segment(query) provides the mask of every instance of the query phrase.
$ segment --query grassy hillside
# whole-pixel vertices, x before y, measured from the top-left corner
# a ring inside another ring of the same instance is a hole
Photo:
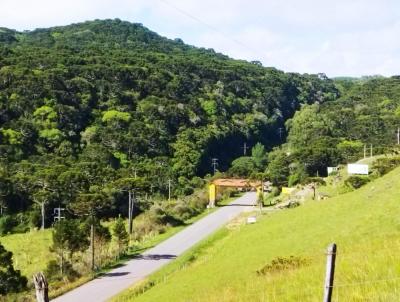
[[[49,251],[49,247],[51,244],[52,238],[50,229],[43,231],[35,231],[24,234],[14,234],[0,237],[0,241],[6,249],[13,252],[13,260],[15,268],[21,270],[21,273],[29,278],[34,274],[45,269],[48,261],[56,256]]]
[[[56,254],[50,251],[52,243],[52,234],[53,228],[42,231],[33,231],[22,234],[9,234],[4,236],[0,236],[0,243],[9,251],[13,252],[13,261],[15,269],[20,270],[22,275],[26,276],[30,282],[33,274],[41,271],[45,272],[48,262],[53,259],[58,259]],[[102,268],[98,273],[100,274],[131,258],[138,253],[150,248],[169,238],[184,228],[207,215],[217,209],[212,209],[190,218],[185,221],[183,225],[171,226],[172,225],[154,226],[153,230],[147,229],[147,233],[143,233],[141,237],[133,241],[125,256],[118,260],[115,259],[117,247],[117,243],[114,236],[108,246],[96,249],[96,260],[99,264],[100,258],[102,259]],[[50,281],[49,286],[49,293],[51,298],[59,295],[90,280],[94,276],[85,270],[81,277],[72,282],[65,280],[60,282],[54,281]],[[134,231],[138,232],[148,227],[151,222],[148,215],[140,215],[134,219]],[[33,290],[17,295],[7,296],[8,301],[34,301]],[[88,261],[89,254],[89,250],[77,256],[81,263]],[[112,231],[114,226],[115,220],[103,221],[102,225]],[[235,196],[222,200],[220,204],[227,204],[239,196]],[[6,301],[2,298],[0,295],[0,301]],[[126,228],[128,223],[126,220]]]
[[[400,191],[400,167],[396,170],[356,191],[335,197],[324,201],[310,202],[300,207],[263,216],[256,225],[243,225],[239,228],[221,230],[214,238],[201,247],[191,251],[150,278],[148,283],[140,286],[139,290],[134,288],[117,298],[116,301],[322,301],[326,257],[325,253],[326,247],[332,242],[337,242],[338,248],[337,267],[334,294],[334,301],[397,301],[400,296],[400,267],[399,262],[400,236],[400,204],[398,198]],[[142,294],[135,296],[136,293],[146,286],[150,288]],[[279,263],[278,258],[285,258]]]

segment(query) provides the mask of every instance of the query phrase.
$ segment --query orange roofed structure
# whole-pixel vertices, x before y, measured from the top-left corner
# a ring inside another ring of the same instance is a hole
[[[217,179],[212,182],[215,186],[222,187],[241,188],[255,188],[261,186],[261,181],[251,181],[248,179]]]
[[[209,207],[214,207],[215,205],[216,200],[219,199],[220,195],[223,191],[223,190],[228,188],[243,189],[257,189],[261,187],[261,181],[254,181],[247,179],[217,179],[213,181],[212,182],[209,187]]]

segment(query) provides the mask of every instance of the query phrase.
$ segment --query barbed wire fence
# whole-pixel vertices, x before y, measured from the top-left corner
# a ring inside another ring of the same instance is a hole
[[[362,261],[356,263],[352,260],[364,257],[364,261],[370,262],[375,257],[380,257],[389,258],[391,254],[393,259],[385,259],[390,263],[397,264],[396,259],[400,258],[399,249],[392,247],[383,246],[382,248],[374,248],[372,253],[367,254],[363,250],[342,252],[337,249],[331,249],[333,244],[329,246],[327,251],[307,255],[307,258],[313,259],[321,266],[326,256],[326,267],[325,276],[320,276],[320,278],[325,277],[325,282],[321,282],[320,285],[310,284],[296,290],[292,287],[278,286],[277,288],[275,283],[273,288],[266,286],[260,291],[260,289],[240,293],[237,300],[232,300],[232,296],[225,299],[221,296],[219,302],[228,301],[251,301],[270,302],[275,301],[279,302],[292,301],[321,301],[325,302],[352,301],[400,301],[400,269],[389,270],[386,278],[381,275],[371,276],[367,272],[369,268],[363,267]],[[361,281],[359,275],[349,276],[345,276],[341,266],[349,266],[347,262],[351,261],[351,265],[359,265],[358,270],[366,272]],[[374,292],[370,289],[385,286],[389,289],[382,289]],[[351,278],[359,279],[351,282]],[[352,293],[348,290],[355,289]]]

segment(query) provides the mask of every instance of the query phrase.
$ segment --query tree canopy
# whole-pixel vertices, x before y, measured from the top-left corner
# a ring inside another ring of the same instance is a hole
[[[109,201],[108,215],[115,215],[125,198],[112,186],[122,179],[141,177],[149,184],[144,190],[167,195],[166,183],[173,178],[175,185],[172,194],[193,193],[193,178],[212,173],[211,158],[218,158],[220,171],[226,170],[234,159],[241,155],[241,145],[246,141],[252,145],[259,141],[267,151],[284,140],[278,130],[304,104],[325,103],[333,100],[340,95],[332,80],[322,75],[302,75],[284,72],[246,61],[234,60],[211,49],[197,48],[176,40],[170,40],[160,36],[142,25],[116,20],[99,20],[57,27],[20,32],[5,29],[0,32],[0,165],[10,172],[6,178],[10,188],[2,199],[9,212],[35,209],[34,196],[41,190],[47,193],[46,225],[52,220],[49,212],[52,207],[74,203],[75,209],[99,198]],[[265,162],[264,150],[255,150],[254,162],[258,171]]]

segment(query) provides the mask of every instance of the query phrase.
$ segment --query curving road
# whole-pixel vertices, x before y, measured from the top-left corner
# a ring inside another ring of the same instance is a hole
[[[256,193],[250,192],[237,199],[227,206],[221,208],[201,219],[153,248],[150,249],[138,257],[127,262],[122,266],[111,271],[106,274],[83,285],[53,300],[55,302],[75,302],[79,301],[92,302],[106,301],[125,289],[154,272],[172,260],[234,218],[242,212],[251,209],[256,200]]]

